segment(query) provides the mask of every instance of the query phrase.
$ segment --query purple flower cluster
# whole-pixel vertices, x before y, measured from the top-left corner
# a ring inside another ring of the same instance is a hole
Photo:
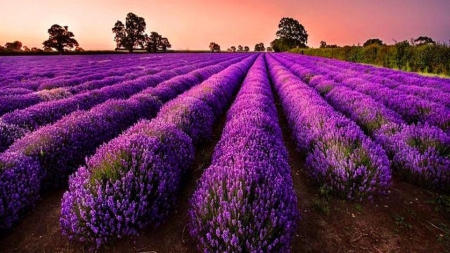
[[[376,132],[376,138],[385,148],[392,157],[393,167],[404,180],[426,188],[447,193],[450,193],[450,137],[439,128],[432,126],[418,124],[420,125],[386,125]]]
[[[0,120],[0,152],[2,152],[8,148],[14,141],[24,136],[27,132],[27,131],[17,126],[5,123]]]
[[[37,185],[39,189],[67,184],[67,178],[75,169],[83,163],[85,157],[93,154],[96,148],[103,143],[110,140],[118,135],[124,130],[142,118],[152,119],[160,109],[162,104],[158,97],[152,96],[152,91],[158,90],[159,86],[150,88],[125,100],[110,100],[87,111],[77,111],[63,118],[54,124],[46,126],[28,134],[13,144],[2,156],[6,156],[10,153],[19,153],[39,162],[42,176],[42,180]],[[190,82],[173,83],[174,91],[169,99],[173,98],[184,91],[199,83],[205,78],[212,75],[231,62],[227,61],[218,66],[205,67],[200,71],[196,70],[191,73],[179,76],[186,78]],[[19,197],[22,186],[3,176],[5,188],[9,184],[19,187],[16,191]],[[0,163],[0,176],[10,170],[17,170],[16,166],[23,166],[19,163],[4,169]],[[170,79],[160,87],[164,89],[170,87]],[[23,201],[28,205],[23,205],[21,209],[26,209],[31,201]],[[39,192],[34,192],[33,200],[37,198]],[[25,188],[32,184],[25,182]],[[193,76],[197,78],[189,78]]]
[[[175,198],[179,188],[183,174],[190,168],[194,155],[194,144],[210,134],[212,130],[212,124],[216,117],[213,113],[213,109],[208,106],[209,98],[224,95],[228,91],[232,93],[237,89],[242,78],[256,57],[251,56],[213,76],[198,86],[199,89],[187,91],[163,107],[156,118],[151,121],[142,121],[129,129],[121,135],[98,149],[94,156],[88,159],[86,167],[81,167],[71,178],[69,184],[69,191],[65,193],[62,201],[61,224],[63,232],[71,239],[94,244],[95,248],[109,241],[129,235],[136,235],[138,231],[149,224],[158,225],[162,223],[175,203]],[[191,93],[199,96],[199,90],[204,90],[207,97],[202,100],[203,97],[190,97]],[[206,78],[205,72],[196,72],[195,76],[201,79]],[[172,86],[174,90],[178,90],[182,82]],[[233,76],[234,82],[228,82],[229,75]],[[226,95],[231,98],[233,94]],[[221,98],[226,100],[225,96]]]
[[[250,70],[232,107],[227,115],[227,122],[221,138],[214,152],[212,164],[204,173],[191,200],[190,221],[190,233],[197,241],[199,251],[206,252],[288,252],[299,216],[296,206],[297,201],[293,188],[290,168],[287,162],[287,153],[284,147],[280,128],[265,65],[264,56],[260,56]]]
[[[313,89],[309,87],[272,57],[268,56],[269,70],[276,89],[280,97],[286,115],[299,149],[306,153],[306,171],[310,178],[325,188],[331,190],[336,194],[350,199],[361,200],[365,198],[371,199],[374,195],[385,194],[391,183],[391,176],[389,160],[384,150],[378,145],[371,141],[355,123],[336,111]]]
[[[193,160],[193,148],[190,138],[173,126],[159,122],[155,123],[144,121],[134,128],[136,134],[124,135],[115,139],[99,148],[94,156],[87,161],[87,167],[82,167],[70,178],[68,191],[63,196],[60,222],[64,234],[69,235],[69,238],[81,241],[92,242],[99,246],[112,239],[128,235],[136,235],[138,231],[150,223],[158,225],[169,212],[170,207],[174,205],[176,193],[183,173],[190,165]]]
[[[39,162],[32,158],[19,153],[7,153],[0,156],[0,233],[10,228],[13,224],[19,220],[21,214],[23,214],[27,209],[32,207],[39,196],[40,184],[42,177],[42,171]]]

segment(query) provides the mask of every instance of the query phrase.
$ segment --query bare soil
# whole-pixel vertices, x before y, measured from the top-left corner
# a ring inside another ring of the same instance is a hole
[[[371,202],[356,203],[329,196],[309,181],[302,172],[304,157],[295,150],[295,145],[291,138],[289,129],[277,97],[276,99],[284,141],[289,152],[289,161],[292,168],[292,175],[302,217],[292,244],[291,252],[450,252],[450,196],[439,195],[400,181],[394,176],[393,185],[388,196],[378,198]],[[188,219],[189,198],[195,190],[196,182],[210,162],[215,145],[220,138],[226,117],[222,115],[215,127],[212,140],[198,148],[194,166],[183,182],[177,206],[165,224],[158,228],[149,227],[136,237],[117,240],[113,244],[105,246],[100,252],[197,252],[194,241],[190,236],[186,227]],[[59,226],[60,204],[65,189],[44,194],[34,210],[8,233],[0,236],[0,252],[87,252],[88,248],[83,244],[70,242],[62,234]]]

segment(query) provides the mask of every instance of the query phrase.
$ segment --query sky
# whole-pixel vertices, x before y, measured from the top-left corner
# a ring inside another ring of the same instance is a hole
[[[17,40],[21,41],[25,46],[42,48],[42,42],[48,38],[47,30],[54,24],[67,25],[74,34],[81,47],[87,50],[110,50],[115,48],[114,35],[111,30],[117,20],[124,22],[127,13],[131,12],[145,19],[148,33],[155,31],[168,38],[174,50],[207,50],[210,42],[216,42],[223,50],[232,46],[249,46],[253,51],[254,45],[261,42],[268,46],[274,40],[280,18],[291,17],[298,20],[305,28],[309,36],[307,45],[311,47],[319,47],[320,41],[325,41],[329,44],[346,45],[361,45],[369,38],[379,38],[388,44],[421,36],[428,36],[437,41],[449,43],[450,37],[450,0],[319,0],[207,0],[85,0],[69,1],[45,0],[23,0],[15,2],[0,0],[0,45]]]

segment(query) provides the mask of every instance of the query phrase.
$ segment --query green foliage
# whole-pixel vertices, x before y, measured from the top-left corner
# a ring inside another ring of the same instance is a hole
[[[77,47],[79,46],[78,42],[74,39],[74,35],[72,32],[68,31],[68,26],[63,27],[59,25],[55,24],[48,30],[49,35],[49,39],[43,42],[44,48],[53,48],[57,50],[57,51],[61,53],[67,48],[72,48]]]
[[[293,48],[306,48],[307,41],[308,39],[308,35],[304,27],[296,20],[292,18],[285,17],[280,20],[278,27],[279,29],[276,34],[277,38],[271,42],[271,46],[274,51],[277,52],[287,51]]]
[[[265,51],[265,47],[263,43],[259,43],[255,45],[254,51],[256,52]]]
[[[298,48],[290,50],[290,52],[298,53],[305,52],[303,54],[338,59],[353,62],[358,62],[409,71],[438,74],[450,75],[450,46],[443,44],[438,44],[410,45],[407,40],[391,45],[387,45],[371,44],[365,47],[353,46],[349,46],[333,48],[302,49]]]
[[[213,52],[219,52],[221,51],[220,47],[221,46],[214,42],[211,42],[209,46],[209,47],[212,53]]]
[[[272,41],[270,45],[271,45],[272,49],[276,52],[283,52],[288,51],[293,48],[287,43],[284,40],[280,39],[274,39],[276,40]]]
[[[381,46],[384,45],[382,40],[381,40],[377,38],[373,38],[375,39],[370,39],[366,41],[363,45],[363,47],[366,47],[372,45],[377,45]]]
[[[134,14],[134,13],[127,13],[125,25],[121,21],[117,21],[112,29],[112,32],[115,33],[114,41],[116,42],[117,49],[122,48],[129,50],[129,52],[133,52],[134,48],[139,46],[143,49],[147,37],[143,34],[146,28],[146,24],[145,19]]]

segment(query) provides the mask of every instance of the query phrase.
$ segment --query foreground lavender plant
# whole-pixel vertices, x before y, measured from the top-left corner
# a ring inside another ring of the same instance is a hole
[[[165,124],[153,124],[145,122],[140,124],[139,134],[134,134],[125,138],[118,138],[101,147],[93,157],[88,160],[87,167],[82,167],[71,177],[69,190],[63,196],[60,222],[64,233],[69,235],[69,239],[77,239],[81,241],[90,241],[95,240],[96,245],[101,245],[113,238],[120,238],[127,235],[137,235],[138,231],[150,223],[157,225],[166,217],[170,209],[175,204],[175,195],[182,175],[190,165],[193,160],[193,149],[191,139],[173,126]]]
[[[250,70],[234,103],[227,116],[227,122],[221,139],[215,149],[212,164],[202,176],[191,200],[190,221],[190,233],[196,239],[199,250],[206,252],[288,252],[299,216],[296,206],[297,201],[295,195],[289,166],[287,162],[287,153],[282,142],[281,132],[277,120],[277,116],[264,63],[264,58],[260,57]]]

